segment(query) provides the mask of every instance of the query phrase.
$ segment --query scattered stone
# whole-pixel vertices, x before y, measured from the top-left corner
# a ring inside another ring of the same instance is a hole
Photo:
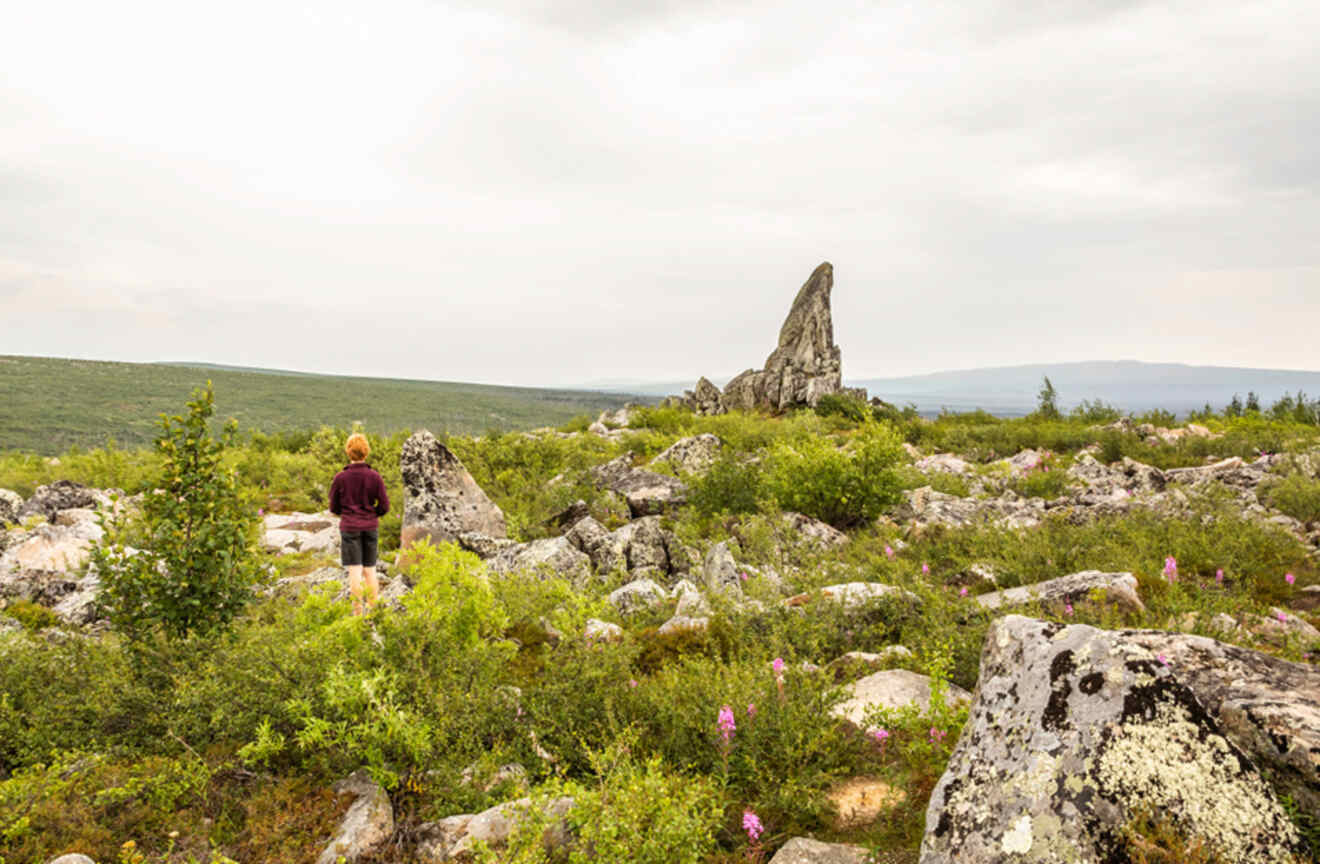
[[[1024,499],[1009,490],[997,498],[965,498],[935,491],[931,486],[904,491],[904,500],[895,510],[895,519],[912,523],[918,529],[936,525],[959,527],[980,523],[985,523],[1012,528],[1032,527],[1039,524],[1045,513],[1045,501],[1039,498]]]
[[[939,453],[928,456],[917,458],[913,466],[923,472],[949,473],[959,475],[969,474],[974,470],[972,464],[951,453]]]
[[[470,860],[479,842],[494,851],[503,849],[521,821],[534,807],[544,806],[540,815],[550,821],[550,827],[546,829],[542,839],[548,852],[564,847],[569,837],[568,829],[565,818],[573,805],[573,798],[560,797],[538,806],[531,798],[523,798],[496,806],[474,816],[450,817],[445,828],[429,832],[425,852],[419,849],[419,858],[424,862],[463,861]],[[438,841],[446,835],[454,836],[454,841],[442,849]]]
[[[844,533],[821,521],[797,512],[787,511],[782,514],[785,529],[797,540],[804,541],[821,549],[833,549],[846,545],[850,538]]]
[[[1120,833],[1140,812],[1150,810],[1172,820],[1230,861],[1284,861],[1301,849],[1297,831],[1245,754],[1228,740],[1191,690],[1152,652],[1122,635],[1082,625],[1069,627],[1012,615],[991,622],[983,652],[976,698],[967,723],[929,803],[921,863],[964,862],[1057,861],[1126,860]]]
[[[854,845],[823,842],[808,838],[796,837],[789,840],[770,860],[770,864],[864,864],[871,857],[866,849]]]
[[[279,554],[290,554],[307,551],[338,552],[340,545],[339,518],[327,512],[316,513],[268,514],[263,518],[263,547]]]
[[[350,795],[354,798],[334,838],[317,859],[317,864],[334,864],[341,860],[351,864],[374,854],[389,840],[394,830],[394,820],[390,800],[384,789],[374,782],[365,771],[358,771],[336,784],[335,793],[340,796]]]
[[[662,587],[650,579],[638,579],[615,590],[608,595],[609,602],[625,615],[648,609],[656,608],[666,603],[669,597]]]
[[[592,642],[617,642],[623,640],[624,632],[621,625],[592,618],[587,620],[583,635],[586,640]]]
[[[504,538],[495,538],[479,532],[472,531],[463,533],[456,538],[459,546],[485,560],[489,560],[506,551],[514,548],[520,545],[515,541]]]
[[[590,470],[598,488],[606,489],[624,497],[633,518],[659,514],[676,508],[686,502],[687,486],[675,477],[632,467],[630,454],[625,454]]]
[[[67,480],[60,480],[50,484],[38,487],[30,498],[19,507],[15,521],[20,522],[30,515],[41,515],[52,523],[59,511],[74,508],[87,508],[96,506],[97,500],[94,490],[82,484]]]
[[[714,592],[724,592],[742,595],[742,578],[739,569],[725,540],[712,545],[705,558],[702,569],[702,576],[708,590]]]
[[[466,532],[475,531],[498,539],[507,535],[504,514],[477,484],[458,458],[425,429],[412,435],[403,445],[400,462],[406,500],[401,529],[401,545],[405,548],[424,537],[436,542],[453,541]]]
[[[699,435],[681,439],[656,456],[650,464],[657,467],[667,465],[680,474],[699,474],[705,472],[716,460],[723,445],[718,437],[710,433],[704,433]]]
[[[1108,573],[1100,571],[1083,571],[1032,585],[1017,587],[975,596],[974,601],[983,609],[993,612],[1038,602],[1046,606],[1080,602],[1089,598],[1093,591],[1103,592],[1104,600],[1130,612],[1143,612],[1145,608],[1137,592],[1138,582],[1131,573]]]
[[[882,816],[906,800],[904,791],[891,786],[876,778],[866,777],[856,777],[836,784],[827,791],[826,797],[836,811],[831,826],[837,831],[857,830],[871,826]]]
[[[709,617],[692,617],[676,615],[660,626],[657,631],[659,635],[670,635],[686,631],[703,632],[709,628]]]
[[[791,607],[803,607],[818,599],[840,603],[846,609],[854,609],[881,600],[900,600],[918,604],[921,599],[911,592],[888,584],[872,582],[850,582],[826,586],[817,590],[796,595],[785,600],[784,605]]]
[[[48,864],[97,864],[93,859],[80,853],[68,853],[60,856],[48,862]]]
[[[836,658],[826,665],[825,670],[837,681],[851,680],[877,670],[895,660],[912,658],[912,652],[903,645],[887,646],[877,653],[850,651]]]
[[[859,729],[870,731],[866,721],[866,713],[877,708],[896,710],[915,705],[920,708],[928,706],[931,700],[930,677],[904,669],[891,669],[874,673],[851,684],[847,689],[850,697],[830,710],[831,715],[847,722]],[[954,684],[948,682],[944,696],[947,706],[970,701],[971,694]]]
[[[542,571],[567,578],[584,579],[590,575],[589,557],[575,547],[567,537],[545,538],[515,545],[501,549],[488,563],[492,572],[500,574]]]

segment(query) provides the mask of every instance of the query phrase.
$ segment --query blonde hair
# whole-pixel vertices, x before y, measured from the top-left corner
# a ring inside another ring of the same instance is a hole
[[[362,461],[366,459],[370,452],[370,446],[365,436],[359,433],[354,433],[347,440],[345,446],[345,450],[351,461]]]

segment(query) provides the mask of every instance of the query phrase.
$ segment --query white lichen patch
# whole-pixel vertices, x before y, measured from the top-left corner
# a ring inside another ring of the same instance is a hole
[[[1017,775],[1013,782],[1014,791],[1028,800],[1035,800],[1052,793],[1058,771],[1059,760],[1044,753],[1033,754],[1032,762],[1026,771]]]
[[[1180,706],[1164,702],[1157,707],[1153,721],[1146,723],[1129,723],[1109,743],[1097,765],[1097,779],[1104,793],[1129,802],[1140,802],[1158,814],[1174,815],[1192,837],[1202,838],[1230,861],[1290,861],[1290,849],[1299,841],[1294,827],[1257,775],[1240,773],[1238,762],[1223,737],[1211,734],[1199,741],[1197,726]]]
[[[1002,851],[1006,854],[1018,853],[1024,854],[1030,851],[1033,841],[1031,821],[1031,816],[1024,813],[1004,836],[1001,843]]]

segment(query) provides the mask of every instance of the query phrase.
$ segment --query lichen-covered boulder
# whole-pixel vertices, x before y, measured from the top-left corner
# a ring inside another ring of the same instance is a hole
[[[718,458],[722,445],[720,439],[712,433],[704,433],[699,435],[681,439],[656,456],[650,464],[657,467],[668,466],[679,474],[696,474],[706,471]]]
[[[566,534],[567,539],[589,557],[598,573],[605,574],[627,568],[627,544],[624,538],[616,532],[610,532],[593,517],[587,516],[575,523]]]
[[[553,538],[543,538],[503,548],[488,562],[491,570],[496,573],[529,572],[543,571],[568,578],[582,579],[590,575],[589,557],[575,547],[568,538],[562,536]]]
[[[635,518],[664,513],[686,503],[687,486],[675,477],[632,467],[630,454],[624,454],[619,457],[592,469],[591,474],[598,488],[609,490],[623,497],[627,502],[631,516]]]
[[[1082,571],[1042,582],[979,595],[975,596],[975,602],[984,609],[992,612],[1026,605],[1034,601],[1047,606],[1081,602],[1096,592],[1108,603],[1112,603],[1127,611],[1142,612],[1145,608],[1137,592],[1138,582],[1131,573],[1113,573],[1098,571]]]
[[[1148,649],[1122,634],[1082,625],[1070,626],[1008,615],[991,623],[981,659],[980,677],[970,717],[929,802],[920,864],[1015,862],[1029,861],[1086,864],[1127,860],[1123,832],[1138,815],[1153,814],[1206,843],[1228,861],[1283,862],[1300,849],[1297,831],[1246,754],[1225,737],[1219,725],[1176,672]]]
[[[615,590],[608,595],[609,602],[623,614],[629,614],[646,609],[658,607],[668,602],[668,593],[653,580],[644,578],[629,583]]]
[[[52,522],[59,511],[72,508],[90,508],[96,506],[98,502],[96,490],[82,484],[68,480],[60,480],[53,483],[38,487],[30,498],[19,507],[15,521],[21,521],[31,515],[39,515]]]
[[[352,796],[353,800],[335,836],[318,857],[317,864],[335,864],[341,860],[352,864],[377,852],[389,839],[394,831],[393,811],[388,794],[363,771],[358,771],[336,785],[335,790],[339,796]]]
[[[478,532],[494,538],[504,538],[507,533],[504,514],[477,484],[460,460],[429,432],[422,430],[412,435],[403,445],[400,464],[405,493],[405,503],[401,532],[401,545],[405,548],[425,536],[435,542],[453,541],[466,532]]]
[[[847,722],[859,729],[868,729],[866,714],[876,709],[897,710],[913,706],[924,709],[931,704],[932,689],[930,677],[904,669],[892,669],[874,673],[854,682],[847,687],[848,698],[831,709],[831,715]],[[946,687],[944,695],[945,705],[970,702],[971,694],[950,682]]]
[[[786,599],[783,604],[790,607],[803,607],[818,601],[839,603],[844,609],[853,610],[883,600],[901,601],[915,604],[920,603],[920,598],[907,590],[883,583],[859,581],[826,586],[815,591],[795,595]]]
[[[21,496],[9,489],[0,489],[0,530],[8,523],[15,523],[20,521],[19,514],[24,502]]]
[[[1193,691],[1233,743],[1247,753],[1257,766],[1268,770],[1275,784],[1286,790],[1303,810],[1320,814],[1320,670],[1202,636],[1151,631],[1127,631],[1125,637],[1163,658],[1172,672]]]
[[[712,592],[726,592],[741,595],[743,582],[745,577],[745,570],[740,570],[734,559],[726,540],[712,545],[705,558],[702,568],[702,575],[706,588]]]

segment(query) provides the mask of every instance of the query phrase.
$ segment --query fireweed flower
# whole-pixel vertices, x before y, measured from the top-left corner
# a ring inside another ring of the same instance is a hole
[[[1282,623],[1286,623],[1288,619],[1287,615],[1284,612],[1280,611],[1277,614],[1277,620]]]
[[[893,548],[887,544],[884,548],[884,552],[887,558],[892,560],[895,556],[895,552]]]
[[[1071,617],[1074,613],[1073,607],[1071,603],[1066,603],[1064,609],[1065,615]]]
[[[962,587],[959,592],[959,596],[964,598],[968,596],[968,590],[966,587]]]
[[[932,745],[942,742],[946,735],[944,731],[936,728],[932,726],[929,731],[929,740]]]
[[[883,745],[886,740],[891,736],[888,730],[883,728],[879,728],[871,730],[870,734],[877,744]]]
[[[634,688],[638,686],[639,682],[635,679],[630,679],[628,685],[630,688]]]
[[[747,834],[750,842],[755,843],[764,831],[764,827],[758,816],[751,809],[744,810],[742,821],[742,827]]]
[[[1218,569],[1217,570],[1215,575],[1216,583],[1222,585],[1224,578],[1224,572],[1222,568]]]
[[[756,715],[757,711],[756,707],[753,703],[749,703],[747,707],[747,713],[749,717],[753,717]]]
[[[723,705],[719,711],[717,724],[724,742],[727,745],[730,741],[734,732],[736,731],[736,725],[732,708],[727,705]]]
[[[776,657],[772,663],[772,668],[777,678],[782,678],[783,673],[785,666],[784,660],[780,657]]]
[[[923,575],[929,575],[930,569],[928,563],[923,562],[922,567],[922,571]]]
[[[1165,562],[1163,573],[1170,582],[1176,582],[1178,574],[1176,559],[1172,556],[1167,556]]]
[[[1159,654],[1157,657],[1158,662],[1165,666],[1169,666],[1167,658],[1163,654]]]
[[[1295,576],[1290,572],[1285,574],[1285,580],[1287,584],[1291,586],[1295,584]]]

